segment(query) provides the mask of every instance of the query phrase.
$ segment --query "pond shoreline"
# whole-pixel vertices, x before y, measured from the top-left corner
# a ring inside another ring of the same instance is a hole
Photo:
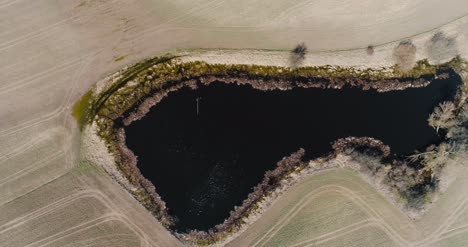
[[[450,79],[450,73],[446,71],[441,71],[440,73],[422,78],[412,79],[409,78],[401,80],[395,79],[386,79],[367,82],[367,81],[356,78],[352,78],[344,79],[340,78],[332,80],[328,80],[319,78],[311,78],[300,81],[293,82],[285,80],[262,78],[258,79],[242,78],[233,78],[210,75],[173,82],[167,87],[158,90],[151,94],[146,98],[136,107],[128,112],[123,114],[122,120],[123,126],[128,126],[134,121],[141,119],[148,113],[151,107],[155,106],[170,93],[178,90],[184,87],[188,87],[194,90],[201,85],[207,86],[215,82],[221,82],[226,84],[245,85],[249,85],[254,89],[262,91],[281,90],[290,90],[294,88],[300,88],[331,89],[358,88],[364,90],[374,90],[381,93],[404,90],[410,88],[420,88],[429,85],[433,80],[440,79]]]
[[[134,197],[139,201],[158,218],[163,225],[170,228],[172,220],[165,207],[165,203],[160,198],[152,184],[142,176],[136,164],[137,160],[134,154],[125,145],[125,133],[122,127],[130,125],[134,121],[141,118],[154,106],[171,92],[176,91],[184,87],[197,88],[197,84],[208,85],[216,81],[221,81],[228,84],[233,83],[239,85],[250,85],[256,89],[265,91],[274,90],[288,90],[295,87],[310,88],[333,88],[338,89],[346,87],[356,87],[366,90],[373,89],[379,92],[386,92],[427,86],[433,79],[448,78],[449,73],[439,68],[437,73],[424,75],[423,77],[399,79],[395,78],[387,79],[382,78],[370,82],[366,79],[348,78],[336,78],[328,79],[299,77],[297,81],[293,83],[280,77],[255,77],[248,73],[235,78],[223,75],[196,75],[192,77],[183,75],[169,76],[163,76],[164,81],[155,81],[157,85],[155,88],[152,82],[143,84],[151,89],[143,88],[145,97],[136,99],[121,110],[114,111],[113,104],[104,107],[95,111],[97,118],[91,117],[92,121],[96,121],[98,129],[96,134],[105,139],[110,153],[114,154],[118,168],[135,188],[130,190]],[[176,234],[181,238],[191,243],[202,244],[212,244],[226,238],[239,230],[245,224],[244,220],[259,207],[259,203],[268,196],[268,192],[262,193],[254,191],[255,199],[248,198],[243,202],[249,205],[240,207],[242,212],[235,211],[235,215],[225,220],[225,225],[215,227],[217,231],[197,232],[191,234]],[[303,149],[289,156],[286,161],[292,159],[291,166],[278,162],[278,168],[269,174],[276,174],[275,180],[281,181],[292,174],[300,171],[306,167],[304,162],[299,160],[303,154]],[[333,153],[316,160],[322,162],[328,161],[350,146],[357,145],[366,145],[374,143],[374,147],[380,148],[384,153],[388,153],[385,145],[377,140],[370,138],[359,139],[337,140],[338,145]],[[152,74],[147,73],[142,77],[153,81]],[[455,100],[462,101],[463,95],[459,92]],[[255,187],[260,191],[266,190],[259,185]],[[125,188],[130,189],[124,183],[120,182]],[[269,192],[273,191],[276,187],[270,187]]]
[[[347,149],[359,146],[366,149],[372,149],[379,150],[384,158],[391,156],[390,148],[382,142],[370,137],[347,137],[335,141],[333,147],[333,152],[319,158],[307,162],[302,159],[305,153],[303,149],[296,152],[278,162],[277,167],[273,170],[267,171],[264,178],[253,190],[247,197],[240,206],[235,207],[228,218],[221,224],[214,226],[211,230],[205,231],[193,231],[189,233],[177,233],[179,237],[191,243],[200,243],[199,241],[217,242],[225,238],[225,234],[229,232],[235,232],[245,223],[245,219],[259,209],[259,205],[271,193],[279,186],[279,181],[284,180],[293,173],[296,174],[307,167],[308,162],[324,162],[332,160],[340,154],[345,153]],[[151,196],[155,205],[161,209],[160,214],[163,222],[171,222],[172,218],[166,210],[165,203],[151,184],[141,173],[136,175],[138,169],[136,156],[126,146],[123,126],[128,126],[133,122],[145,116],[147,112],[159,102],[171,93],[186,87],[195,90],[200,86],[207,86],[215,82],[239,85],[248,85],[257,90],[263,91],[278,90],[290,90],[295,87],[308,88],[315,88],[326,89],[321,86],[293,85],[289,83],[280,82],[276,83],[270,82],[262,82],[251,80],[240,80],[236,78],[232,78],[228,80],[215,77],[207,77],[196,80],[192,79],[177,84],[171,83],[170,87],[163,89],[157,93],[143,101],[141,105],[127,117],[122,119],[122,123],[117,131],[119,138],[117,145],[125,161],[121,162],[129,167],[124,170],[132,170],[132,177],[137,177],[133,181],[139,180],[142,185]],[[409,88],[414,88],[425,87],[432,82],[420,79],[412,83],[404,83],[409,85],[405,88],[401,86],[402,82],[397,83],[392,85],[398,85],[390,89],[378,91],[380,93],[391,91],[402,90]],[[434,76],[434,79],[448,78],[449,73],[445,72],[438,76]],[[363,90],[369,90],[369,88],[360,88]],[[337,89],[335,86],[328,87]]]

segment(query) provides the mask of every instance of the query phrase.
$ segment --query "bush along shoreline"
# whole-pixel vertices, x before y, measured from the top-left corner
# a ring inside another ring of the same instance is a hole
[[[356,87],[365,90],[373,89],[379,92],[383,92],[427,86],[434,79],[448,78],[453,70],[462,77],[463,82],[454,101],[437,106],[427,123],[437,130],[444,129],[445,141],[436,146],[430,146],[423,152],[412,155],[404,159],[390,160],[390,148],[380,141],[369,137],[350,137],[338,140],[333,145],[334,152],[313,162],[323,163],[331,160],[339,154],[343,154],[362,164],[361,172],[380,178],[381,183],[397,194],[406,207],[421,210],[431,194],[437,192],[438,176],[447,161],[457,155],[466,153],[468,119],[466,97],[468,90],[468,70],[467,63],[458,57],[443,65],[431,65],[425,60],[419,61],[413,69],[404,73],[395,68],[362,70],[332,66],[289,68],[270,66],[214,64],[199,61],[183,63],[175,55],[150,59],[126,68],[107,78],[92,90],[76,105],[80,107],[76,115],[82,129],[94,122],[97,127],[97,135],[104,140],[110,153],[114,156],[116,165],[127,181],[118,181],[170,231],[174,221],[168,213],[165,204],[152,184],[142,176],[137,166],[137,157],[126,147],[124,127],[141,118],[171,92],[187,87],[195,89],[200,85],[208,85],[216,81],[241,85],[249,85],[258,90],[289,90],[296,87],[309,88],[331,88]],[[266,172],[263,179],[248,196],[241,206],[235,208],[224,222],[208,231],[193,231],[189,233],[173,233],[182,240],[190,244],[207,245],[222,241],[234,234],[247,224],[246,219],[251,215],[257,213],[261,205],[285,179],[311,168],[303,159],[306,150],[301,149],[277,163],[277,168]]]

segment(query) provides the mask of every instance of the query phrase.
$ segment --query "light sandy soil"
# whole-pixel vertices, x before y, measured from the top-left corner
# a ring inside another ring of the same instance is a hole
[[[467,219],[468,211],[466,198],[468,163],[464,162],[447,168],[450,178],[457,178],[451,181],[449,188],[429,211],[420,220],[412,221],[372,187],[355,171],[348,168],[336,168],[311,175],[292,187],[269,207],[264,214],[238,237],[228,244],[228,246],[365,246],[446,246],[448,242],[453,246],[464,246],[468,229]]]
[[[155,219],[122,190],[120,186],[111,180],[104,171],[89,165],[81,165],[74,168],[66,174],[21,197],[0,206],[0,240],[3,246],[156,246],[177,246],[181,244],[161,226],[157,223]]]
[[[79,162],[79,131],[70,114],[73,104],[99,79],[129,63],[176,49],[199,48],[222,48],[289,49],[302,40],[312,52],[307,55],[307,64],[334,64],[364,66],[379,66],[391,64],[393,47],[401,40],[414,36],[418,59],[426,56],[426,43],[436,29],[443,29],[447,34],[455,37],[458,50],[464,57],[468,57],[468,46],[465,37],[468,33],[467,18],[459,19],[468,13],[468,2],[464,0],[438,1],[434,0],[402,1],[390,2],[385,0],[363,1],[288,1],[284,0],[266,1],[247,1],[205,0],[201,1],[165,0],[57,0],[0,0],[0,146],[0,237],[2,246],[63,246],[67,244],[107,246],[176,246],[176,240],[155,221],[121,188],[105,176],[83,175],[78,179],[72,174]],[[449,213],[463,211],[465,198],[448,197],[447,204],[439,203],[434,207],[434,219],[428,218],[427,222],[437,222]],[[241,51],[237,58],[226,62],[262,63],[263,59],[257,60]],[[369,44],[377,45],[373,57],[367,57],[364,50]],[[437,232],[451,235],[463,229]],[[447,190],[462,190],[467,187],[452,187]],[[421,223],[422,230],[429,227]],[[277,59],[268,58],[275,64]],[[77,202],[69,205],[68,200]]]

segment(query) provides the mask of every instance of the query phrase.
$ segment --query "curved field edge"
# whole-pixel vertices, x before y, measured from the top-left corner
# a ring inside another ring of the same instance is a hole
[[[461,111],[463,105],[466,100],[466,79],[467,63],[458,57],[443,65],[431,65],[425,60],[419,61],[413,69],[407,72],[400,72],[397,67],[374,69],[361,69],[332,66],[289,68],[274,66],[211,64],[201,61],[183,62],[177,56],[167,55],[167,56],[152,58],[123,69],[100,82],[91,90],[75,105],[74,115],[79,122],[82,129],[94,125],[94,131],[105,143],[107,149],[112,155],[120,174],[110,174],[120,183],[167,227],[171,226],[171,220],[165,209],[164,203],[156,193],[152,184],[142,178],[131,155],[122,154],[131,150],[122,150],[122,134],[115,130],[114,121],[120,119],[132,112],[136,105],[158,92],[164,91],[166,96],[171,86],[180,86],[179,82],[188,82],[209,77],[217,79],[230,78],[243,78],[267,84],[272,81],[281,82],[302,81],[311,82],[310,78],[317,80],[323,79],[315,86],[325,88],[330,87],[339,88],[346,85],[358,86],[364,89],[373,88],[380,91],[400,90],[410,87],[424,86],[424,81],[434,79],[440,71],[452,69],[461,75],[464,83],[455,101],[458,111]],[[282,172],[274,179],[279,182],[251,204],[231,226],[220,231],[204,232],[194,232],[188,235],[183,234],[178,236],[192,243],[201,244],[211,244],[224,239],[238,231],[245,225],[247,217],[260,209],[260,205],[279,184],[308,167],[304,162],[292,162],[296,164]],[[270,88],[263,88],[263,90],[276,89],[288,89],[293,85],[285,83]],[[357,85],[350,78],[360,81]],[[421,82],[418,78],[427,78]],[[409,81],[413,83],[400,83]],[[134,162],[133,166],[127,165]]]
[[[397,66],[386,68],[374,68],[360,69],[352,67],[330,66],[331,65],[293,68],[274,66],[267,66],[236,64],[211,64],[201,61],[182,62],[181,56],[173,55],[164,55],[166,56],[152,58],[124,68],[103,80],[107,85],[100,86],[105,88],[95,88],[86,93],[75,107],[72,114],[81,121],[83,126],[93,120],[96,115],[104,116],[115,119],[135,105],[135,103],[154,91],[160,89],[167,84],[183,80],[188,80],[204,76],[247,77],[256,79],[282,80],[287,81],[311,78],[317,79],[340,80],[341,85],[331,85],[335,86],[342,86],[349,83],[347,79],[351,78],[368,81],[395,80],[414,80],[425,77],[432,77],[439,71],[447,68],[462,69],[465,63],[461,58],[457,57],[447,63],[439,65],[432,65],[426,60],[420,60],[410,71],[400,71]],[[395,90],[395,88],[385,89],[385,86],[370,84],[366,86],[384,91]],[[114,97],[119,89],[118,96],[130,96],[131,98]],[[115,104],[120,104],[120,109],[111,108]]]

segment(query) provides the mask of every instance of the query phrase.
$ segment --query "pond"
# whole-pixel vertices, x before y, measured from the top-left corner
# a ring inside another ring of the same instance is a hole
[[[331,143],[337,139],[352,136],[358,137],[369,136],[380,140],[390,147],[393,155],[402,156],[440,141],[441,137],[427,125],[427,118],[438,103],[453,99],[459,82],[459,77],[452,73],[450,79],[434,81],[426,87],[381,93],[372,90],[366,91],[357,88],[333,89],[304,89],[298,88],[286,91],[259,91],[250,87],[217,82],[207,86],[201,86],[196,90],[185,88],[172,93],[157,105],[143,118],[126,127],[127,145],[138,157],[138,165],[143,175],[155,185],[157,192],[166,203],[170,214],[178,219],[174,228],[181,233],[192,229],[205,230],[223,222],[235,205],[239,205],[262,179],[265,172],[274,168],[278,161],[301,148],[306,149],[306,158],[311,159],[328,154],[331,150]]]

